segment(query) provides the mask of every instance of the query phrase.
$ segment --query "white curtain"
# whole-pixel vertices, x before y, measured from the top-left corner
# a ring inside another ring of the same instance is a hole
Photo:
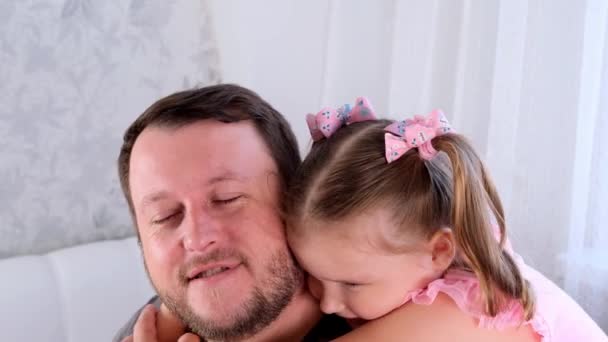
[[[486,161],[500,190],[507,212],[508,225],[515,247],[527,261],[568,291],[597,321],[604,329],[608,330],[608,232],[604,225],[608,220],[608,0],[508,0],[474,1],[415,0],[375,1],[355,0],[267,1],[265,8],[243,1],[216,1],[211,1],[225,79],[241,83],[257,90],[290,118],[305,152],[309,139],[302,118],[303,114],[321,107],[349,102],[359,95],[369,96],[378,111],[394,117],[427,112],[433,108],[442,107],[457,129],[471,138]],[[227,17],[239,18],[239,24],[225,21]]]
[[[457,130],[471,137],[480,153],[484,156],[498,186],[507,211],[507,220],[515,247],[529,262],[564,288],[608,331],[608,230],[604,226],[608,219],[608,46],[608,0],[574,1],[409,1],[383,2],[384,8],[370,4],[335,1],[329,9],[334,20],[330,25],[329,39],[334,45],[327,50],[329,68],[324,87],[323,102],[331,103],[351,100],[354,89],[343,86],[357,81],[345,82],[357,63],[363,81],[376,85],[372,97],[379,108],[395,117],[417,113],[425,113],[436,107],[444,108]],[[358,55],[353,48],[362,37],[371,49]],[[340,46],[351,49],[349,54],[342,54]]]

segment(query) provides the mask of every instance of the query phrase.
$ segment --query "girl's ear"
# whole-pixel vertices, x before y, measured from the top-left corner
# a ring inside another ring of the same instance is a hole
[[[442,274],[452,263],[456,254],[456,245],[454,235],[450,228],[441,228],[434,234],[428,242],[428,246],[432,257],[431,263],[434,270]]]

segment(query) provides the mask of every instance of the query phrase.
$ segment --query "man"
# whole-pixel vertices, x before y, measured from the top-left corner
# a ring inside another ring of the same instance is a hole
[[[163,303],[161,314],[149,306],[137,314],[115,337],[116,342],[134,333],[127,340],[175,340],[184,332],[189,331],[208,341],[321,341],[337,337],[348,329],[343,321],[331,316],[322,317],[317,303],[306,290],[304,276],[289,252],[284,233],[281,198],[300,161],[296,140],[286,120],[266,102],[250,90],[234,85],[218,85],[173,94],[154,103],[126,131],[118,162],[121,185],[134,220],[148,275],[159,296],[150,301],[158,308]]]

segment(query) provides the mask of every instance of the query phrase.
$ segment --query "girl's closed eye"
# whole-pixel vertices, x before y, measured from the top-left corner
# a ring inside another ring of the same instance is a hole
[[[219,196],[216,198],[212,200],[213,205],[224,206],[234,204],[243,198],[243,195],[228,195],[224,196]]]
[[[350,289],[355,289],[360,287],[364,285],[365,284],[350,282],[342,282],[342,285]]]

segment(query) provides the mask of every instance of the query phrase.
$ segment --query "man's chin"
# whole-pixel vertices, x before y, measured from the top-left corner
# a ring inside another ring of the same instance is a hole
[[[175,314],[188,326],[191,331],[203,336],[208,337],[219,336],[233,330],[235,326],[241,318],[247,315],[244,303],[237,303],[234,298],[225,297],[225,302],[223,296],[190,298],[189,297],[185,300],[176,301],[170,298],[164,298],[160,298],[165,302],[171,312]]]
[[[264,280],[256,282],[245,267],[237,267],[232,272],[213,279],[196,279],[187,283],[181,283],[172,297],[156,288],[166,306],[175,314],[195,333],[210,340],[238,340],[255,334],[278,318],[281,313],[290,302],[297,291],[302,288],[304,279],[302,271],[295,265],[289,255],[279,251],[269,261],[266,265],[266,273],[260,273],[258,278]]]
[[[213,322],[213,325],[223,326],[227,326],[238,317],[242,317],[247,315],[247,303],[251,302],[253,295],[250,288],[249,291],[225,291],[210,295],[206,295],[200,292],[187,295],[188,311],[203,321]]]
[[[292,296],[276,296],[268,298],[258,288],[254,288],[247,294],[239,293],[232,297],[226,294],[214,296],[204,296],[188,299],[189,306],[183,301],[177,302],[169,298],[165,299],[161,297],[171,311],[178,315],[191,331],[210,340],[236,340],[251,336],[270,324],[280,313],[289,302]]]
[[[187,287],[185,292],[186,296],[186,303],[198,314],[206,316],[205,313],[215,314],[224,312],[233,314],[244,309],[245,303],[249,302],[253,296],[253,285],[244,283],[244,281],[240,281],[237,285],[212,288],[205,287],[200,284],[192,283]]]

